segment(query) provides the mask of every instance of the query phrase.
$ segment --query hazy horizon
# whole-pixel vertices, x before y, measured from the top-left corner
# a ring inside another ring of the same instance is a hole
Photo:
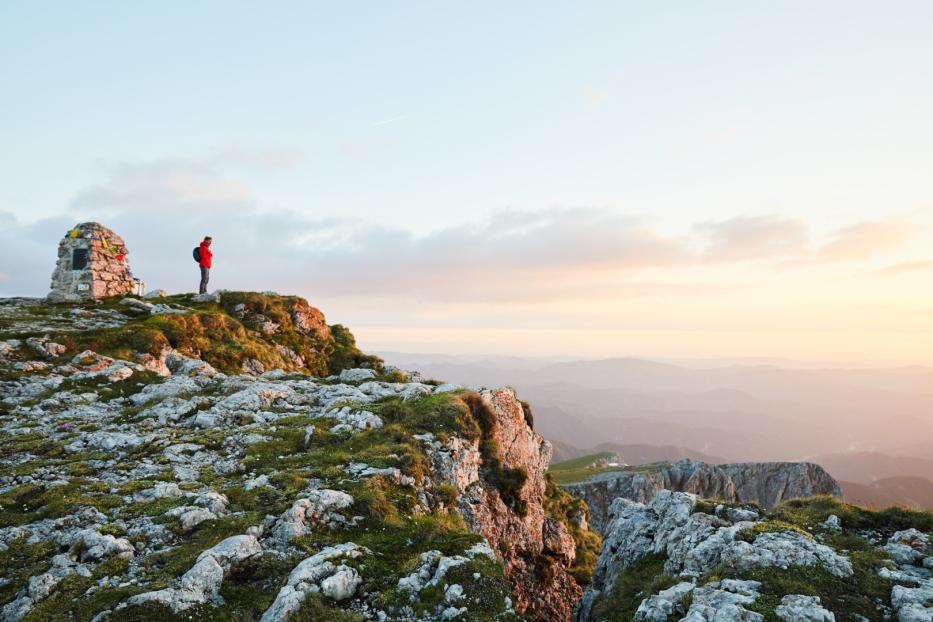
[[[371,350],[374,354],[386,358],[397,356],[420,358],[420,359],[447,358],[477,361],[492,359],[518,360],[538,364],[547,364],[565,362],[598,362],[620,360],[632,360],[659,363],[667,365],[698,368],[725,366],[772,367],[784,369],[805,369],[810,370],[843,369],[874,370],[878,371],[915,369],[922,370],[933,370],[933,366],[921,365],[879,365],[868,362],[863,365],[848,365],[842,362],[794,359],[775,357],[712,357],[702,358],[654,357],[635,354],[612,356],[590,356],[569,354],[563,355],[523,355],[519,353],[510,353],[434,351]]]
[[[620,451],[624,462],[663,462],[685,457],[711,462],[813,461],[844,483],[845,492],[863,500],[928,504],[923,495],[933,491],[933,460],[928,449],[933,441],[933,424],[927,416],[933,406],[933,368],[861,368],[808,367],[736,361],[658,361],[633,358],[559,361],[511,357],[383,352],[386,362],[435,378],[472,387],[512,385],[531,406],[536,430],[554,443],[558,461],[603,451]]]

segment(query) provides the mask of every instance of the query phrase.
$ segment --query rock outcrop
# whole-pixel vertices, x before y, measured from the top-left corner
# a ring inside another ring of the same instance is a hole
[[[715,499],[733,503],[754,503],[767,510],[789,499],[825,495],[841,496],[841,490],[837,482],[820,466],[810,463],[785,462],[739,463],[717,465],[686,459],[671,464],[661,463],[599,473],[579,483],[564,485],[567,491],[587,502],[590,510],[590,526],[602,533],[608,525],[608,508],[617,497],[648,504],[661,490],[668,490],[692,493],[702,498]]]
[[[545,510],[545,474],[551,458],[552,446],[527,424],[524,410],[513,389],[483,390],[474,409],[484,409],[488,418],[484,437],[471,442],[455,439],[445,445],[431,443],[432,461],[437,462],[436,481],[457,486],[459,492],[457,507],[473,530],[483,535],[501,555],[506,571],[514,586],[516,611],[525,613],[532,620],[568,620],[582,590],[567,572],[575,557],[575,545],[565,526],[547,517]],[[518,476],[521,482],[517,489],[504,494],[489,477],[489,456],[484,460],[480,443],[496,448],[495,457],[501,464],[495,468],[513,472],[507,476],[496,472],[493,477],[505,478]]]
[[[778,508],[772,516],[736,507],[699,505],[696,495],[662,490],[647,504],[619,498],[611,506],[603,546],[592,580],[575,613],[574,622],[595,622],[606,619],[628,619],[624,608],[631,607],[629,614],[633,620],[696,622],[736,621],[763,622],[767,613],[784,622],[883,619],[895,618],[901,622],[919,622],[933,619],[932,549],[929,535],[913,527],[885,535],[883,531],[906,520],[931,526],[931,516],[920,513],[906,515],[885,525],[880,517],[824,497],[795,501]],[[827,512],[844,511],[845,518]]]

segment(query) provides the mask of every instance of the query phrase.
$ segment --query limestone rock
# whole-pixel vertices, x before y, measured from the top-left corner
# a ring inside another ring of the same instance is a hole
[[[835,615],[821,606],[820,597],[801,595],[784,595],[779,606],[775,608],[775,615],[785,622],[835,622]]]
[[[839,532],[842,531],[841,519],[837,515],[833,514],[828,517],[821,525],[825,529],[829,531]]]
[[[755,602],[758,597],[758,590],[762,584],[754,581],[724,580],[699,587],[693,591],[691,606],[682,621],[689,622],[762,622],[765,618],[761,614],[748,610],[744,606]]]
[[[262,549],[256,537],[251,535],[240,535],[227,538],[199,555],[196,562],[177,582],[176,586],[136,595],[125,601],[129,605],[139,605],[149,602],[155,602],[165,605],[177,613],[193,606],[217,600],[219,596],[219,591],[225,575],[230,569],[232,564],[262,554]]]
[[[337,511],[350,507],[353,503],[353,497],[345,492],[327,489],[309,491],[307,497],[295,501],[290,509],[285,512],[277,521],[272,529],[272,537],[282,545],[286,545],[293,539],[307,533],[314,524],[320,522],[330,525],[346,524],[346,519]]]
[[[304,560],[294,568],[272,604],[261,617],[261,622],[284,622],[299,610],[307,594],[320,592],[337,601],[345,600],[354,595],[362,580],[357,571],[342,564],[338,565],[331,561],[344,557],[353,559],[362,555],[368,551],[352,542],[348,542],[327,548]]]
[[[704,498],[722,499],[731,502],[756,503],[767,510],[787,499],[826,494],[841,497],[841,490],[837,482],[821,467],[815,464],[790,462],[742,463],[716,465],[685,459],[669,465],[644,466],[632,471],[611,471],[597,474],[582,482],[564,486],[571,494],[585,500],[589,506],[591,527],[601,532],[607,527],[609,507],[614,499],[621,497],[642,503],[648,503],[662,490],[689,492]]]
[[[915,588],[896,585],[892,588],[891,599],[892,606],[896,609],[899,622],[933,622],[933,583],[933,579],[922,579]]]
[[[26,344],[36,352],[41,357],[45,359],[53,359],[64,354],[67,350],[66,346],[53,342],[47,337],[32,337],[27,339]]]
[[[346,369],[340,372],[338,377],[341,382],[360,382],[371,379],[375,377],[375,372],[371,369],[354,368],[356,369]]]
[[[358,410],[346,406],[341,408],[332,410],[328,410],[324,412],[324,416],[331,418],[337,421],[339,426],[345,426],[346,430],[360,431],[370,429],[375,429],[383,427],[383,422],[381,418],[371,412],[364,410]]]
[[[686,613],[683,606],[684,597],[694,589],[694,584],[689,582],[681,582],[646,599],[638,607],[635,616],[635,620],[653,622],[666,622],[674,614],[682,615]]]
[[[793,566],[819,566],[839,578],[852,577],[853,571],[850,560],[824,545],[795,531],[765,531],[756,535],[750,542],[738,536],[760,522],[742,521],[733,524],[721,517],[694,511],[697,498],[692,494],[661,490],[649,505],[618,498],[609,510],[611,518],[591,584],[580,603],[575,619],[581,622],[589,622],[593,606],[600,595],[610,592],[622,570],[650,553],[666,553],[665,572],[675,576],[699,578],[717,566],[743,571],[758,567],[772,567],[787,569]]]
[[[411,600],[416,602],[418,593],[426,587],[438,585],[445,577],[449,570],[467,563],[478,555],[484,555],[494,559],[494,554],[487,543],[481,543],[465,551],[463,555],[445,556],[439,551],[433,550],[425,552],[420,555],[421,565],[412,573],[399,579],[396,589],[400,592],[407,592],[411,594]]]

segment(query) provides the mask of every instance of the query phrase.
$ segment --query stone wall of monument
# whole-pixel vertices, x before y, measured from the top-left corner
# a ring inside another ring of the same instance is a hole
[[[81,223],[68,232],[59,244],[57,265],[52,275],[51,290],[48,299],[54,302],[73,301],[132,293],[136,288],[127,256],[128,252],[122,238],[109,229],[97,223]]]

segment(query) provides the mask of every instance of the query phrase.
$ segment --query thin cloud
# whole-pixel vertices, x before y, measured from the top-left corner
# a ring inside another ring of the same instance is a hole
[[[772,216],[741,216],[721,221],[699,223],[695,225],[693,231],[703,248],[703,256],[707,259],[715,261],[740,260],[738,261],[783,259],[805,255],[808,251],[809,245],[807,227],[803,221]]]
[[[239,169],[253,172],[266,173],[288,170],[295,168],[304,160],[304,154],[301,150],[286,148],[253,148],[235,147],[218,153],[207,160],[212,165],[219,168],[233,167]]]
[[[896,275],[933,270],[933,261],[914,261],[912,262],[903,262],[891,265],[877,271],[877,274],[884,275]]]
[[[376,127],[386,125],[399,121],[407,119],[411,116],[409,115],[401,115],[395,117],[373,122],[371,126]]]
[[[916,227],[907,223],[888,221],[879,222],[865,222],[844,228],[837,232],[834,239],[818,250],[818,258],[825,261],[842,261],[868,258],[878,253],[890,250],[898,247],[915,235]]]
[[[82,189],[71,202],[70,207],[73,212],[96,214],[113,214],[129,210],[133,211],[152,210],[164,213],[190,214],[193,209],[212,212],[251,209],[256,204],[249,188],[244,182],[225,176],[212,164],[202,161],[168,159],[142,164],[122,164],[110,168],[108,178],[104,182]]]

